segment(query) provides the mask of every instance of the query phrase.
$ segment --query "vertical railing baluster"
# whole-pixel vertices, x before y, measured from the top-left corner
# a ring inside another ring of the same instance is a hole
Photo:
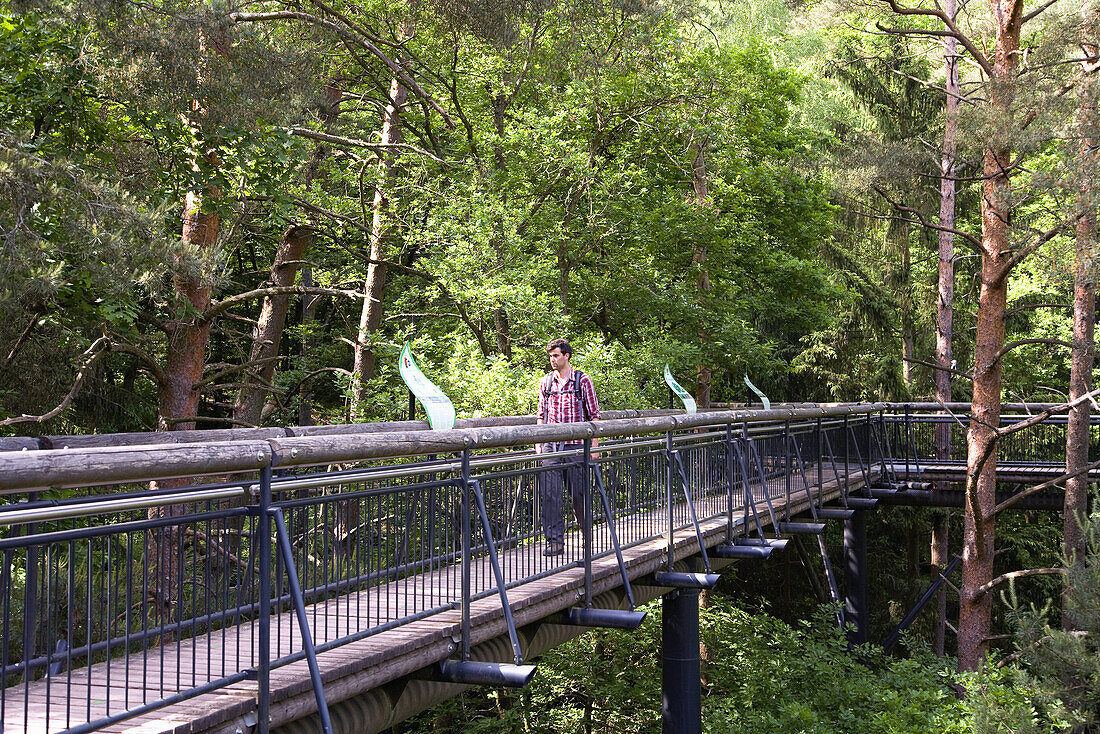
[[[675,521],[674,516],[673,493],[674,471],[672,454],[673,448],[672,432],[668,431],[665,435],[665,448],[664,455],[666,466],[666,508],[668,523],[667,568],[669,572],[673,572],[674,560],[674,535]]]
[[[271,605],[272,579],[272,564],[270,536],[270,510],[272,502],[272,467],[268,465],[260,469],[260,476],[255,539],[252,552],[258,555],[259,585],[259,610],[258,614],[256,675],[257,685],[257,733],[268,734],[270,719],[270,663],[272,610]]]
[[[462,586],[461,661],[469,660],[471,624],[470,616],[471,594],[471,534],[470,481],[471,477],[470,464],[470,452],[467,448],[462,451],[461,462],[461,479],[459,487],[461,494],[461,539],[461,566]]]
[[[586,437],[582,443],[581,472],[583,519],[583,550],[585,607],[591,607],[593,595],[592,563],[593,555],[593,519],[592,514],[591,491],[592,476],[590,471],[591,451],[591,438]]]

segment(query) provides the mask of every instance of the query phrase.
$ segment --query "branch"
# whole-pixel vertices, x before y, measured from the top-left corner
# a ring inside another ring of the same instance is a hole
[[[1013,495],[995,506],[990,514],[994,516],[1007,509],[1023,498],[1050,488],[1055,487],[1068,480],[1091,472],[1100,468],[1100,460],[1073,472],[1067,472],[1060,476],[1029,488]]]
[[[895,209],[899,211],[909,213],[916,217],[921,226],[938,231],[947,232],[955,235],[961,237],[968,242],[980,253],[981,251],[981,240],[973,234],[953,228],[931,223],[926,220],[922,213],[913,207],[907,206],[893,200],[879,186],[872,186],[873,190]]]
[[[43,310],[36,310],[33,314],[27,325],[18,338],[9,353],[0,366],[0,368],[4,368],[8,367],[19,350],[29,337],[32,332],[37,325],[39,319],[43,314]]]
[[[1029,338],[1027,339],[1022,339],[1011,342],[1004,346],[994,359],[1000,359],[1009,352],[1019,346],[1038,344],[1056,346],[1062,346],[1072,349],[1073,344],[1060,339],[1048,338]]]
[[[1039,568],[1037,569],[1028,569],[1011,572],[999,576],[987,583],[977,589],[975,593],[975,597],[980,597],[989,592],[997,586],[1005,582],[1019,578],[1040,575],[1048,575],[1067,574],[1066,568]]]
[[[968,379],[972,379],[970,374],[953,368],[947,367],[931,362],[916,358],[908,357],[903,357],[903,361],[926,366],[938,371],[947,372],[956,376]]]
[[[1048,241],[1052,239],[1066,229],[1070,224],[1074,225],[1087,214],[1083,213],[1076,216],[1071,220],[1064,220],[1045,232],[1039,235],[1036,240],[1020,249],[1007,260],[1001,268],[998,277],[1006,277],[1014,267]]]
[[[981,51],[958,27],[952,18],[940,8],[909,8],[899,5],[897,0],[885,0],[896,15],[906,16],[910,15],[932,17],[940,20],[948,30],[971,55],[975,61],[990,77],[994,76],[994,70],[993,66]],[[935,31],[930,34],[922,30],[912,29],[912,35],[936,35]]]
[[[1026,419],[1002,428],[1000,427],[994,428],[998,438],[1026,429],[1043,422],[1048,418],[1055,414],[1067,411],[1086,401],[1092,402],[1095,397],[1100,396],[1100,388],[1080,396],[1072,400],[1049,408]]]
[[[1028,13],[1021,18],[1019,25],[1022,26],[1039,15],[1057,2],[1059,0],[1047,0],[1047,1],[1029,13]]]
[[[275,355],[275,356],[254,360],[235,365],[230,365],[223,369],[201,380],[195,384],[193,389],[200,388],[217,382],[218,380],[227,375],[246,370],[252,367],[269,363],[283,358],[283,355]],[[270,390],[272,385],[267,385]],[[210,367],[215,365],[207,365]]]
[[[227,310],[240,303],[260,297],[296,294],[310,294],[340,296],[351,298],[364,298],[363,294],[356,291],[332,289],[319,287],[301,286],[274,286],[245,292],[212,304],[200,315],[203,322],[208,322]]]
[[[364,232],[368,233],[372,230],[358,220],[348,216],[319,206],[300,197],[293,197],[294,203],[304,209],[336,220],[342,223],[355,227]]]
[[[87,348],[82,355],[83,363],[68,393],[56,407],[44,414],[36,416],[26,414],[0,421],[0,426],[14,425],[21,423],[43,423],[58,415],[72,403],[79,393],[82,385],[92,366],[101,358],[110,351],[110,340],[106,337],[100,337]]]
[[[403,149],[410,150],[447,166],[448,162],[430,152],[416,146],[405,143],[393,143],[385,144],[343,137],[314,131],[307,128],[293,127],[288,129],[292,134],[302,137],[332,144],[365,148],[376,151],[381,151],[397,149]]]
[[[346,40],[354,43],[378,58],[403,84],[429,103],[443,118],[451,130],[456,126],[441,105],[394,61],[385,54],[371,41],[337,24],[312,14],[290,10],[264,13],[245,13],[235,12],[229,14],[229,19],[237,23],[292,19],[300,20],[327,28]]]

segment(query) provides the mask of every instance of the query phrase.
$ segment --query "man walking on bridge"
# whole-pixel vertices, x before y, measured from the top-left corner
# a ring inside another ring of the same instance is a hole
[[[593,383],[587,375],[570,367],[572,348],[566,339],[555,339],[548,344],[547,351],[552,371],[541,379],[537,416],[537,424],[565,423],[600,420],[600,410]],[[584,493],[589,489],[583,485],[583,473],[580,466],[574,465],[539,473],[542,531],[547,544],[543,554],[549,556],[562,554],[564,550],[564,520],[562,509],[563,482],[569,489],[574,517],[583,524]],[[582,440],[536,444],[536,453],[551,453],[574,449],[582,445]],[[550,456],[543,460],[543,467],[567,465],[575,461],[572,457]],[[592,446],[598,445],[594,438]]]

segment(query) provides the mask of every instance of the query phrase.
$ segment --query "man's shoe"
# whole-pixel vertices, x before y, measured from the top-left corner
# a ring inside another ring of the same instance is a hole
[[[543,556],[555,556],[563,554],[564,550],[564,544],[560,543],[549,543],[543,552]]]

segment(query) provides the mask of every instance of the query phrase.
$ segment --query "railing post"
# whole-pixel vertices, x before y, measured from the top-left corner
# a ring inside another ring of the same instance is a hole
[[[792,481],[791,442],[793,438],[790,434],[790,425],[789,421],[784,421],[784,456],[785,496],[787,511],[787,519],[790,520],[790,512],[792,488]]]
[[[821,505],[824,494],[824,437],[822,424],[822,420],[819,416],[816,420],[817,454],[817,468],[818,502]]]
[[[270,722],[270,673],[271,667],[272,571],[270,519],[272,500],[272,467],[268,465],[260,469],[260,476],[255,551],[258,555],[259,587],[258,642],[257,681],[257,734],[268,734]]]
[[[585,608],[592,607],[593,589],[592,569],[593,547],[593,524],[591,494],[592,475],[590,470],[591,450],[592,439],[586,437],[582,443],[581,481],[583,489],[582,497],[583,517],[583,551]]]
[[[29,685],[33,680],[33,672],[30,663],[36,656],[38,580],[38,545],[27,545],[25,564],[23,648],[24,673],[23,678],[25,685]],[[37,531],[37,523],[31,523],[26,526],[24,534],[29,537]],[[37,502],[39,495],[36,491],[28,494],[28,501],[32,503]]]
[[[725,448],[726,468],[727,490],[727,532],[726,543],[734,543],[733,520],[734,489],[733,448],[732,423],[726,423],[725,430]]]
[[[906,481],[910,481],[910,450],[915,452],[915,448],[912,444],[911,408],[908,402],[905,406],[905,429],[906,439],[905,458],[905,473]]]
[[[666,470],[666,505],[668,524],[667,563],[667,567],[670,572],[674,570],[674,530],[675,524],[673,512],[673,486],[674,478],[673,455],[673,446],[672,431],[667,431],[665,436],[666,442],[665,450]]]
[[[470,494],[471,488],[470,452],[468,448],[462,451],[461,462],[461,538],[462,590],[461,653],[460,658],[463,662],[469,659],[471,626],[470,616],[471,596],[471,550],[472,544]]]

